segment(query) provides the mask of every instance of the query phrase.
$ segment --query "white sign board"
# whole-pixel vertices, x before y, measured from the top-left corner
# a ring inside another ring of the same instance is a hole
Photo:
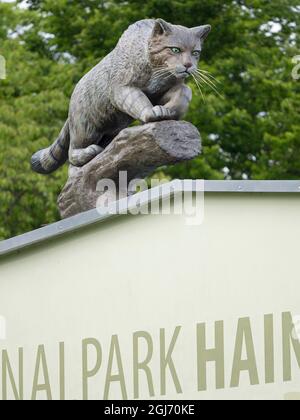
[[[281,399],[298,398],[300,393],[300,266],[299,262],[300,202],[297,194],[218,194],[206,194],[204,223],[199,226],[188,226],[181,216],[121,216],[0,259],[0,370],[2,378],[0,388],[1,399],[236,399]]]

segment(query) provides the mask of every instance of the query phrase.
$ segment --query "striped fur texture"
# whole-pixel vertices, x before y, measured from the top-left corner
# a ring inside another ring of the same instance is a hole
[[[45,149],[39,151],[34,154],[31,159],[31,166],[34,171],[43,174],[49,174],[53,172],[61,166],[67,161],[70,143],[69,124],[67,120],[59,136],[55,142],[49,147]]]
[[[38,173],[45,174],[53,172],[69,159],[70,164],[76,166],[83,166],[101,152],[120,131],[130,125],[133,120],[138,120],[143,123],[171,119],[181,119],[187,111],[192,97],[190,88],[185,84],[186,79],[196,73],[203,43],[211,28],[208,24],[191,29],[181,26],[169,24],[161,19],[153,20],[148,19],[137,22],[129,27],[123,34],[114,50],[80,80],[73,93],[70,104],[68,119],[55,143],[51,146],[34,154],[32,158],[32,169]]]

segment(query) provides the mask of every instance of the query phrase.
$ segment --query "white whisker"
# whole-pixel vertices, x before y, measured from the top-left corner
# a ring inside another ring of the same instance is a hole
[[[191,74],[195,82],[195,83],[201,94],[203,102],[205,102],[205,98],[202,91],[200,84],[194,75],[195,74]]]
[[[203,77],[203,75],[200,75],[198,72],[197,77],[198,78],[204,83],[212,89],[217,95],[223,99],[224,99],[223,95],[221,95],[214,84],[208,79],[208,80]],[[196,76],[195,77],[196,79]]]
[[[199,72],[209,78],[213,79],[216,83],[221,84],[221,82],[212,75],[213,74],[209,72],[201,69],[197,69],[197,72]]]
[[[206,81],[209,83],[211,83],[216,89],[217,87],[213,81],[208,78],[204,75],[200,73],[197,72],[197,75],[201,77]]]

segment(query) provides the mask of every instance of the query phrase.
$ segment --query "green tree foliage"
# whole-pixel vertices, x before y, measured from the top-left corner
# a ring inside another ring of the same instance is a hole
[[[213,30],[206,43],[200,67],[212,73],[220,83],[216,84],[222,98],[207,86],[202,86],[204,101],[200,92],[191,81],[194,97],[187,119],[200,129],[203,140],[203,155],[191,162],[164,169],[164,173],[171,177],[218,179],[295,179],[300,177],[300,82],[292,79],[293,57],[299,54],[300,7],[298,0],[224,0],[185,0],[125,0],[28,0],[24,9],[24,1],[13,4],[0,2],[0,54],[7,60],[7,80],[0,80],[0,218],[0,240],[57,220],[56,198],[66,179],[67,167],[46,178],[31,172],[29,163],[31,154],[38,149],[49,145],[56,137],[67,115],[69,98],[77,80],[113,48],[122,32],[134,21],[145,18],[161,17],[171,22],[188,26],[211,23]]]

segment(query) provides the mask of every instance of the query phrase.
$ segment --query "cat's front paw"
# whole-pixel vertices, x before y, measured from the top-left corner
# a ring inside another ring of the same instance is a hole
[[[146,123],[151,122],[174,119],[175,116],[173,111],[163,106],[157,105],[159,106],[154,106],[152,109],[146,110],[142,117],[142,121]]]

